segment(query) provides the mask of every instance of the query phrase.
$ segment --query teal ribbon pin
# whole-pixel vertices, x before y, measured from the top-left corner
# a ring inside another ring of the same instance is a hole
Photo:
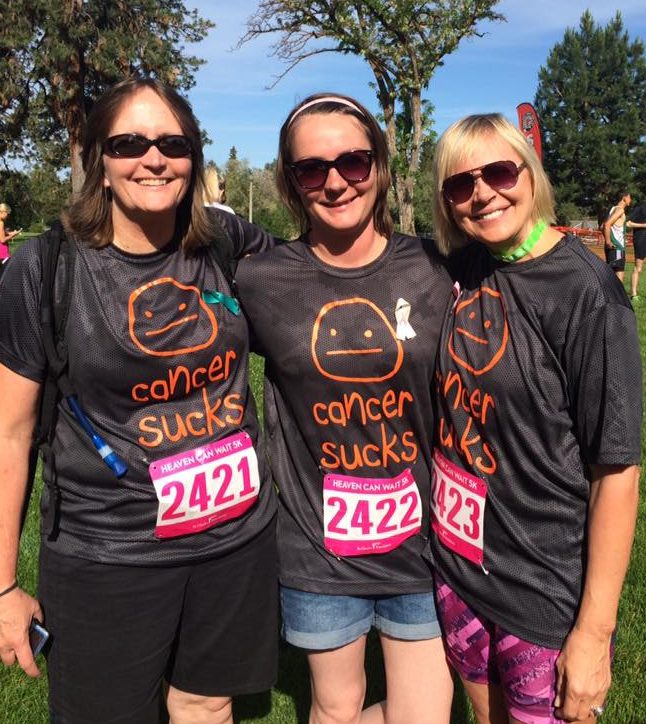
[[[233,297],[224,294],[218,291],[214,291],[204,290],[202,293],[203,300],[209,304],[223,304],[229,311],[235,315],[240,315],[240,305],[237,299]]]

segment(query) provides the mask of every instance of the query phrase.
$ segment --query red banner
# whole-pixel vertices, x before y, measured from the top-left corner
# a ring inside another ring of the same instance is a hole
[[[531,104],[527,103],[522,103],[517,106],[518,122],[520,130],[526,138],[529,144],[533,146],[540,160],[542,161],[542,141],[539,123],[537,113]]]

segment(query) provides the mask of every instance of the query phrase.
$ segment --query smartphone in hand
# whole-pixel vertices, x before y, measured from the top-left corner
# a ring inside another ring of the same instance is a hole
[[[42,650],[49,637],[49,633],[38,620],[32,619],[29,630],[29,639],[32,652],[34,657]]]

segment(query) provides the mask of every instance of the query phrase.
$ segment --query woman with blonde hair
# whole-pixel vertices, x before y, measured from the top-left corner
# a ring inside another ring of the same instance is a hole
[[[216,208],[229,213],[235,213],[232,208],[224,203],[225,199],[225,185],[224,180],[219,177],[217,169],[214,165],[208,165],[205,170],[204,175],[204,205],[211,208]]]
[[[625,292],[610,269],[575,238],[553,229],[554,205],[550,183],[533,149],[513,125],[496,113],[470,116],[453,124],[440,139],[435,154],[434,218],[438,244],[450,257],[455,280],[453,304],[442,328],[436,373],[438,418],[432,490],[433,552],[438,606],[448,657],[471,697],[479,724],[551,724],[562,721],[594,722],[603,712],[611,678],[610,669],[619,598],[631,548],[637,510],[641,420],[641,367],[635,319]]]

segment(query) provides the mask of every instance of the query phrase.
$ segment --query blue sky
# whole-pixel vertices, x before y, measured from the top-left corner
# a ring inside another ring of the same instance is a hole
[[[205,157],[223,166],[232,146],[236,146],[240,158],[247,159],[252,167],[260,167],[275,158],[279,128],[290,109],[303,98],[313,92],[336,91],[354,96],[375,113],[378,109],[373,90],[368,86],[373,77],[366,63],[357,58],[327,53],[301,63],[272,89],[266,89],[285,66],[271,56],[271,45],[278,37],[257,39],[236,50],[231,50],[245,31],[246,21],[257,6],[257,0],[187,0],[186,7],[197,8],[202,16],[212,19],[217,25],[205,40],[192,47],[193,52],[208,61],[196,74],[197,83],[188,94],[196,114],[212,141],[205,149]],[[642,0],[502,0],[496,9],[507,17],[507,22],[479,26],[485,37],[465,40],[437,71],[425,95],[434,105],[435,128],[439,133],[452,122],[469,113],[499,111],[515,122],[517,103],[533,100],[540,69],[555,44],[561,41],[566,27],[577,27],[584,9],[590,9],[597,23],[604,25],[619,9],[630,38],[646,40],[646,2]]]

